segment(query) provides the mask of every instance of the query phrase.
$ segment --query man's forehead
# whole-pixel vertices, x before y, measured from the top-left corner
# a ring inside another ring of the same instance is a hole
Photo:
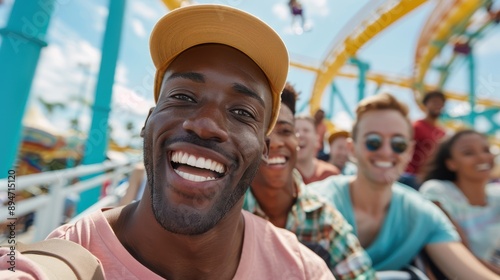
[[[411,128],[409,122],[405,120],[405,118],[399,111],[395,110],[375,110],[364,113],[359,121],[358,129],[358,133],[373,132],[377,132],[390,134],[394,134],[409,135],[409,128]]]

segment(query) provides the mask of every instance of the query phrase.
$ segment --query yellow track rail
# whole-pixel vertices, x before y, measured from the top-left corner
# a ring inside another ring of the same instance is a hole
[[[359,49],[366,43],[379,33],[398,20],[425,2],[425,0],[402,0],[395,5],[379,10],[379,15],[377,19],[367,23],[364,19],[360,19],[361,25],[355,30],[359,30],[346,38],[339,46],[334,46],[324,60],[317,75],[312,92],[310,103],[311,113],[320,108],[322,94],[325,89],[331,82],[338,73],[340,69],[346,62],[348,58],[354,56]]]
[[[415,81],[417,85],[423,83],[424,79],[431,62],[440,51],[442,48],[433,42],[447,42],[451,35],[453,35],[454,27],[466,23],[476,10],[480,8],[484,4],[484,0],[462,0],[457,2],[456,5],[452,7],[448,13],[445,13],[445,17],[433,28],[432,33],[428,42],[427,46],[421,48],[417,50],[415,73]]]
[[[380,85],[382,84],[393,85],[411,89],[415,88],[414,87],[414,82],[412,78],[390,76],[378,73],[369,72],[367,75],[367,80],[374,82]],[[468,102],[468,96],[463,93],[458,93],[450,91],[444,91],[444,93],[449,100],[452,100]],[[500,108],[500,101],[493,100],[489,99],[477,99],[476,104],[480,104],[489,107],[496,107]],[[321,71],[317,68],[292,61],[290,65],[298,68],[311,71],[317,73]],[[355,79],[359,78],[357,74],[350,71],[339,71],[336,76],[346,78]],[[435,89],[436,86],[426,85],[423,87],[427,90]]]

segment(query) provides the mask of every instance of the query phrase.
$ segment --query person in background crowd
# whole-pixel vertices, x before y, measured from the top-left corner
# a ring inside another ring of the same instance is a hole
[[[316,132],[313,118],[306,116],[298,116],[295,120],[295,129],[299,141],[297,161],[295,166],[301,174],[305,184],[308,184],[315,181],[321,180],[330,176],[340,174],[338,168],[331,164],[317,158],[316,155],[319,147],[318,136]]]
[[[282,94],[282,103],[277,123],[270,136],[269,153],[267,160],[262,162],[250,188],[246,193],[243,208],[272,222],[275,226],[288,229],[296,234],[299,240],[305,244],[324,259],[337,279],[375,279],[370,259],[352,232],[352,228],[337,210],[314,195],[307,190],[298,171],[294,168],[298,155],[297,149],[299,142],[295,133],[294,122],[295,104],[296,98],[295,91],[285,89]],[[307,121],[313,129],[314,127],[312,122]],[[313,130],[311,134],[315,135]]]
[[[411,160],[406,168],[405,172],[401,177],[399,181],[417,190],[420,185],[421,179],[419,175],[421,171],[421,167],[425,164],[432,155],[440,140],[445,135],[445,131],[436,124],[444,107],[446,99],[443,93],[439,91],[430,91],[425,94],[422,101],[425,109],[425,117],[413,123],[415,147]]]
[[[319,109],[315,112],[314,117],[314,122],[315,128],[317,135],[317,140],[319,144],[319,146],[316,157],[321,160],[326,161],[328,160],[328,155],[325,153],[324,148],[324,143],[327,130],[327,127],[325,123],[325,112],[321,109]]]
[[[450,279],[500,279],[477,260],[461,242],[458,234],[445,214],[435,205],[421,196],[418,192],[396,181],[410,160],[414,148],[413,131],[408,115],[408,107],[389,94],[379,94],[364,99],[358,104],[350,148],[358,164],[358,173],[354,176],[334,176],[311,184],[307,187],[333,204],[353,227],[360,242],[371,258],[373,266],[377,271],[406,269],[419,253],[424,250],[441,271]]]
[[[457,133],[439,145],[435,155],[425,175],[425,181],[419,190],[422,194],[437,205],[450,217],[458,231],[463,243],[483,264],[500,276],[500,184],[489,184],[491,171],[494,165],[494,157],[491,153],[488,141],[485,136],[473,130],[464,130]]]
[[[342,175],[354,175],[357,171],[356,165],[349,160],[348,142],[349,140],[349,132],[342,130],[338,130],[331,133],[328,139],[330,146],[329,162],[337,167],[340,171]]]

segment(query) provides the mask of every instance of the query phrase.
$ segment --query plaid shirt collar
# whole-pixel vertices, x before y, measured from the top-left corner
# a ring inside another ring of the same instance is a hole
[[[296,186],[298,195],[296,201],[292,207],[289,213],[289,217],[287,223],[287,228],[289,228],[289,223],[292,223],[294,221],[302,221],[306,219],[306,213],[313,212],[323,207],[324,203],[315,196],[308,191],[298,170],[294,169],[293,172],[293,179]],[[261,217],[268,220],[268,218],[264,211],[261,208],[257,200],[250,189],[248,189],[245,196],[245,209],[248,209],[248,211]]]

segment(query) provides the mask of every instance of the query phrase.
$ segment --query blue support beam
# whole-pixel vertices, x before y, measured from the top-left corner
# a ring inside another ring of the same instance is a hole
[[[2,43],[0,47],[0,97],[3,101],[1,107],[2,116],[1,131],[7,134],[0,138],[0,178],[5,178],[9,169],[15,168],[15,163],[22,137],[22,122],[33,79],[40,55],[41,49],[47,45],[45,39],[52,13],[54,9],[54,0],[41,0],[37,1],[27,0],[16,0],[5,28],[0,29],[0,33],[3,37]]]
[[[83,164],[91,164],[100,163],[105,160],[109,137],[108,132],[108,122],[112,97],[112,92],[116,67],[118,58],[122,28],[126,4],[126,0],[110,0],[109,5],[109,13],[102,48],[102,55],[93,108],[93,115],[91,125],[85,147]],[[77,212],[79,213],[98,201],[100,194],[100,186],[81,193],[80,201],[77,208]]]

